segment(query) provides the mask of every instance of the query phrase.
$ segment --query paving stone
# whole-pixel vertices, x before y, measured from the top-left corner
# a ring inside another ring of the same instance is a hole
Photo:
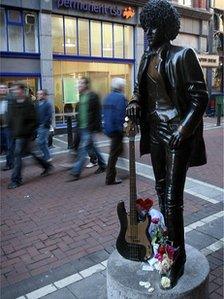
[[[222,238],[224,234],[223,233],[223,217],[222,217],[208,223],[208,225],[199,227],[196,229],[199,231],[205,233],[214,237],[218,239],[220,239]]]
[[[104,260],[108,259],[109,255],[110,254],[106,251],[104,250],[100,250],[102,251],[99,251],[90,255],[88,255],[88,259],[89,258],[95,262],[93,263],[98,263]]]
[[[66,299],[77,299],[77,297],[73,294],[66,288],[65,288],[58,290],[55,292],[47,295],[41,298],[46,299],[63,299],[61,298]]]
[[[103,274],[99,273],[97,273],[79,282],[73,284],[67,287],[78,299],[105,299],[107,298],[106,291],[106,278]]]
[[[96,263],[94,261],[87,257],[84,257],[79,259],[74,261],[74,266],[77,271],[78,272],[79,272],[86,269],[87,268],[88,268],[95,265]]]
[[[185,242],[190,245],[200,250],[200,249],[204,248],[213,243],[217,241],[218,240],[214,238],[198,231],[196,230],[195,230],[188,232],[186,235]]]

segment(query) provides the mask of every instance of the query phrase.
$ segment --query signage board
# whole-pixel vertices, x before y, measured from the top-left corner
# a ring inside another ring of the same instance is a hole
[[[125,19],[129,19],[134,17],[135,15],[135,9],[129,6],[121,8],[120,6],[111,4],[97,3],[89,2],[81,0],[57,0],[56,5],[58,9],[69,9],[74,11],[81,12],[91,13],[97,15],[101,15],[113,17],[120,17]]]
[[[214,68],[219,66],[219,57],[218,55],[200,54],[199,53],[198,58],[202,67],[214,67]]]

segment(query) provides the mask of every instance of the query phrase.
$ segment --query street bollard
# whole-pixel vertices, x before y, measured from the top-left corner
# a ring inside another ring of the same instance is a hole
[[[72,125],[72,116],[67,116],[67,137],[68,145],[68,149],[71,149],[73,146],[73,140]]]

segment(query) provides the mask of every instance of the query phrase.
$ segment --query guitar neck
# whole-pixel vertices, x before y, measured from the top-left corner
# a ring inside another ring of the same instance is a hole
[[[136,176],[135,157],[135,137],[130,137],[129,142],[129,162],[130,180],[130,220],[132,224],[135,224],[137,220],[136,209],[135,207],[136,203],[137,196],[136,181]]]

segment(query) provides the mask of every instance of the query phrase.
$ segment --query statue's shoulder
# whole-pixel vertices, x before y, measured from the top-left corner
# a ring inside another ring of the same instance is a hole
[[[170,45],[170,52],[171,56],[175,57],[178,58],[176,57],[185,58],[187,56],[195,56],[196,54],[195,50],[192,48],[188,47],[184,47],[180,46]]]

